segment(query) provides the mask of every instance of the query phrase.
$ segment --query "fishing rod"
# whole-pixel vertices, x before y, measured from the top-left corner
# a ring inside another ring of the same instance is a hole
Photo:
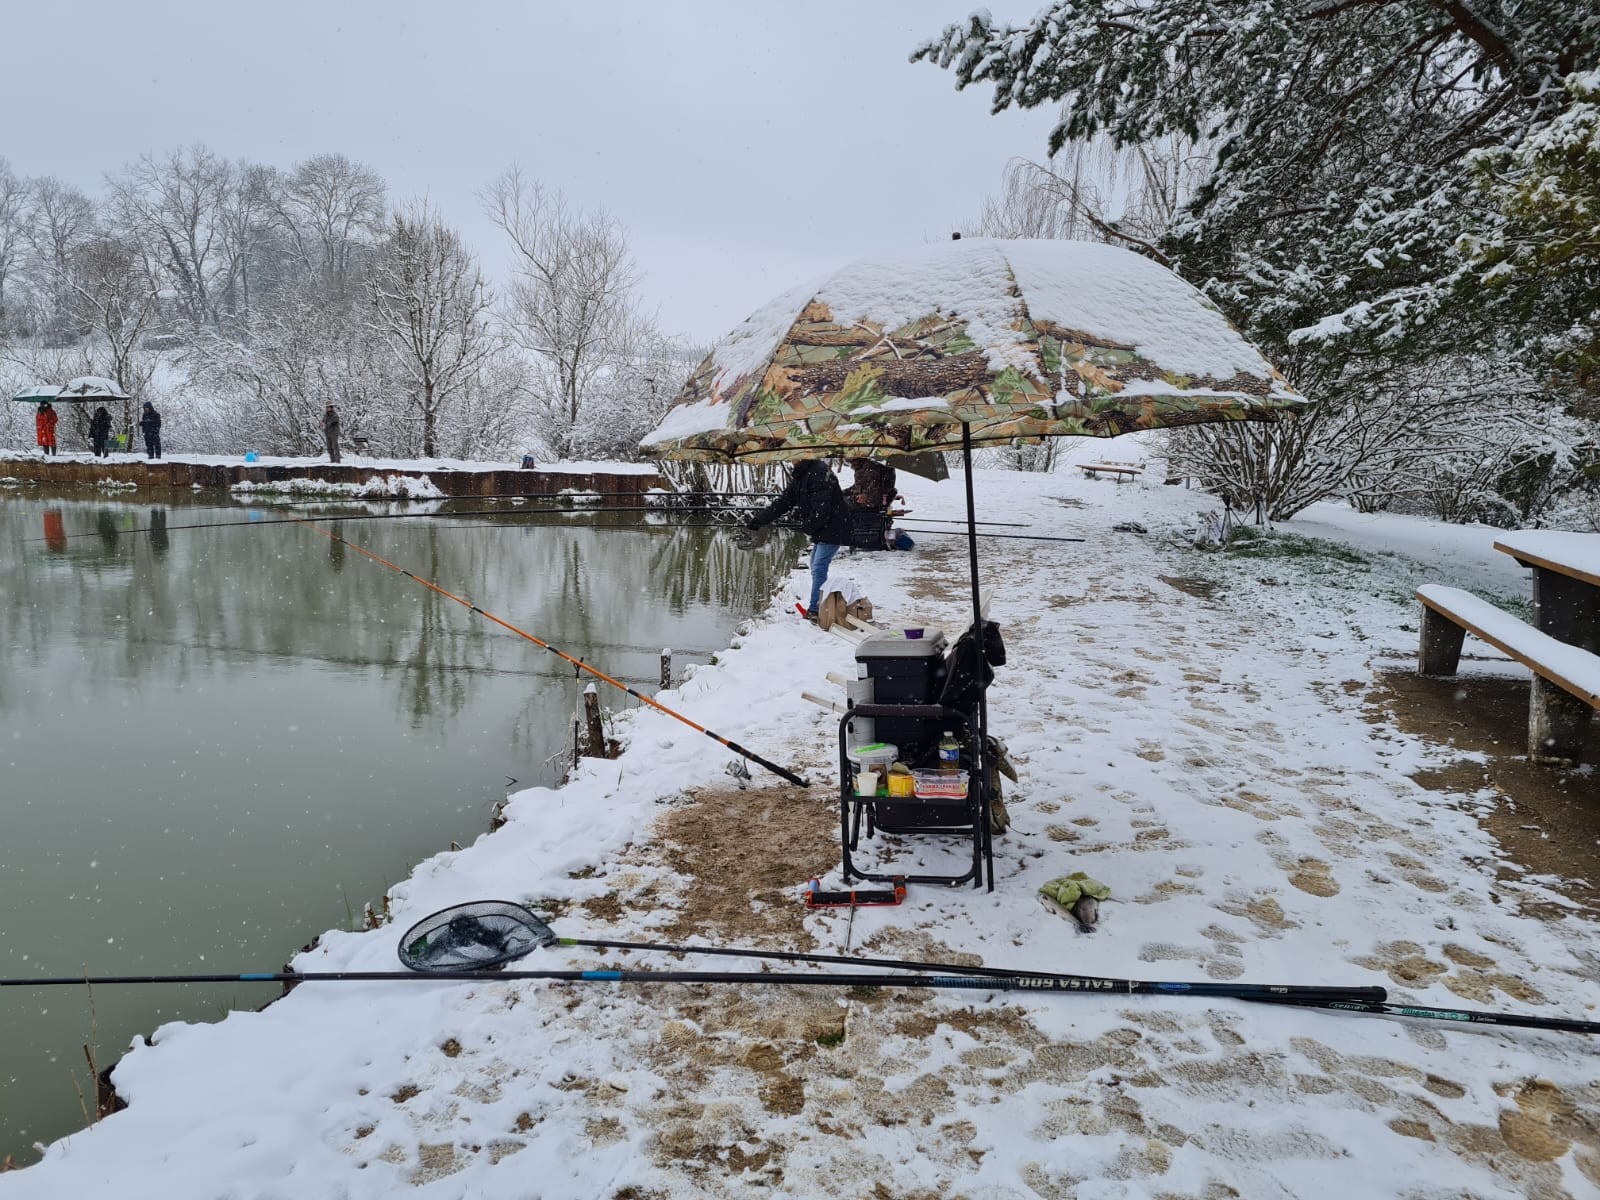
[[[1324,1009],[1398,1015],[1416,1018],[1514,1025],[1582,1033],[1600,1033],[1600,1022],[1503,1014],[1464,1012],[1388,1003],[1384,988],[1194,982],[1141,981],[896,959],[856,958],[832,955],[561,937],[527,905],[487,899],[454,905],[424,917],[403,934],[396,949],[401,964],[424,975],[470,971],[523,959],[534,950],[554,946],[736,956],[908,971],[940,971],[972,979],[996,981],[997,990],[1042,990],[1086,993],[1184,995],[1252,1001]]]
[[[452,517],[485,516],[508,518],[530,515],[588,516],[608,512],[686,512],[690,511],[723,512],[733,510],[719,506],[693,510],[684,507],[662,508],[652,506],[566,508],[480,509],[405,513],[319,514],[315,519],[329,522],[440,519]],[[188,530],[237,527],[251,527],[304,522],[307,518],[287,516],[248,520],[238,520],[118,529],[117,533],[130,535],[155,531],[170,533]],[[44,538],[27,538],[23,542],[38,542],[48,540]],[[68,536],[95,536],[92,532]],[[751,508],[749,512],[753,515],[758,510]]]
[[[558,499],[564,497],[583,497],[587,496],[673,499],[678,498],[707,498],[730,497],[753,498],[769,500],[775,498],[780,493],[773,491],[670,491],[655,489],[640,491],[636,489],[628,490],[597,490],[563,489],[557,492],[530,493],[526,492],[504,493],[486,493],[454,498],[471,499]]]
[[[987,533],[979,532],[977,536],[984,539],[1025,540],[1052,542],[1084,543],[1089,539],[1082,537]],[[896,528],[904,528],[907,533],[937,536],[967,537],[967,532],[959,530],[948,530],[928,529],[897,525]]]
[[[1134,994],[1178,994],[1245,999],[1273,996],[1382,1002],[1388,996],[1383,988],[1279,985],[1221,982],[1154,982],[1039,971],[910,960],[757,949],[561,937],[527,905],[486,899],[454,905],[423,918],[403,934],[396,949],[401,964],[423,974],[477,969],[522,959],[537,948],[569,947],[744,958],[914,972],[939,972],[1004,980],[1025,977],[1061,985],[1053,990]]]
[[[1539,1029],[1600,1035],[1600,1021],[1593,1021],[1469,1010],[1446,1009],[1366,1000],[1302,1000],[1293,996],[1263,997],[1264,1002],[1284,1005],[1464,1023]]]
[[[1239,1000],[1324,1011],[1341,1011],[1600,1035],[1600,1022],[1465,1010],[1451,1010],[1349,998],[1351,993],[1386,993],[1380,988],[1320,988],[1312,986],[1138,981],[933,964],[912,964],[889,960],[882,964],[899,970],[942,969],[956,974],[900,974],[599,970],[498,970],[211,973],[199,974],[80,976],[0,979],[0,988],[227,983],[413,982],[515,982],[522,981],[773,985],[1043,992],[1078,994],[1151,994]],[[682,947],[684,953],[720,952],[748,957],[773,957],[777,954],[703,947]],[[824,956],[824,960],[869,965],[876,961]],[[600,945],[604,943],[559,938],[557,944]]]
[[[466,608],[471,612],[537,645],[578,669],[586,672],[633,697],[644,704],[686,725],[739,755],[799,787],[809,788],[809,781],[711,730],[580,659],[567,654],[548,642],[485,610],[474,603],[451,592],[434,582],[401,567],[367,549],[307,520],[297,519],[298,523],[335,543],[345,545],[375,562]]]
[[[495,982],[529,981],[647,983],[695,983],[1052,992],[1079,994],[1152,994],[1234,999],[1331,1011],[1345,1011],[1591,1034],[1600,1033],[1600,1022],[1390,1004],[1382,987],[1346,988],[1313,986],[1140,981],[925,962],[716,947],[561,937],[525,905],[502,901],[477,901],[451,906],[423,918],[403,934],[396,949],[405,971],[88,976],[0,979],[0,987],[29,987],[134,984],[452,981]],[[949,974],[901,974],[591,970],[491,970],[549,945],[689,954],[707,954],[887,968],[899,972],[943,971]]]
[[[498,526],[507,519],[539,515],[591,516],[609,513],[653,513],[664,515],[687,513],[754,515],[758,508],[739,506],[667,506],[646,505],[563,508],[526,507],[509,510],[497,509],[466,509],[403,513],[320,514],[315,519],[327,522],[417,520],[438,520],[467,517],[496,517],[502,521],[478,523],[488,527]],[[236,520],[116,529],[116,534],[129,536],[151,532],[173,533],[183,531],[235,527],[253,527],[304,522],[307,518],[287,516],[248,520]],[[1052,541],[1083,541],[1087,539],[1008,534],[980,533],[980,537]],[[965,536],[963,531],[926,529],[919,526],[903,526],[908,532],[948,536]],[[22,539],[25,544],[51,540],[41,537]],[[98,531],[67,535],[81,537],[98,536]],[[980,525],[1011,524],[979,522]],[[715,522],[708,522],[706,527],[715,527]]]
[[[1128,994],[1119,984],[1134,982],[1088,977],[1025,973],[974,974],[975,967],[944,967],[959,974],[942,975],[839,973],[598,970],[461,970],[445,972],[393,971],[217,973],[213,974],[56,977],[0,979],[0,987],[24,987],[199,984],[208,983],[435,982],[546,982],[649,984],[735,984],[740,985],[1066,993],[1079,995]],[[1600,1035],[1600,1022],[1462,1010],[1450,1010],[1340,998],[1332,993],[1383,989],[1317,989],[1217,983],[1151,983],[1134,992],[1230,999],[1324,1011],[1341,1011]],[[1237,990],[1254,986],[1268,989],[1263,993],[1243,993]]]
[[[707,521],[666,523],[660,522],[640,521],[636,522],[614,523],[603,526],[607,531],[637,531],[662,528],[719,529],[736,528],[725,522]],[[1082,537],[1074,537],[978,532],[977,537],[984,539],[1026,540],[1067,543],[1087,543],[1089,539]],[[897,524],[893,527],[911,534],[933,536],[967,536],[964,531],[932,529]],[[507,528],[503,522],[463,522],[458,528]],[[439,517],[481,515],[467,512],[455,514],[448,513],[430,514]],[[776,528],[798,533],[799,528],[780,524]],[[610,509],[597,512],[626,510]],[[29,539],[35,541],[44,539]]]
[[[525,971],[463,970],[444,972],[392,971],[217,973],[178,975],[128,975],[0,979],[0,987],[102,986],[219,983],[417,982],[500,982],[533,981],[649,983],[729,983],[733,984],[1051,992],[1082,994],[1116,991],[1113,980],[1020,973],[929,975],[910,974],[686,971],[595,970],[554,969]],[[1228,992],[1201,993],[1201,986],[1226,987],[1230,984],[1202,985],[1174,985],[1174,991],[1228,998]],[[960,973],[966,968],[946,968]]]
[[[1212,982],[1148,981],[1053,972],[920,961],[688,945],[678,946],[615,940],[554,937],[553,946],[721,956],[923,972],[950,972],[983,978],[1003,979],[1024,978],[1057,981],[1063,990],[1135,995],[1153,994],[1242,999],[1289,998],[1381,1004],[1388,997],[1383,987],[1353,987]]]

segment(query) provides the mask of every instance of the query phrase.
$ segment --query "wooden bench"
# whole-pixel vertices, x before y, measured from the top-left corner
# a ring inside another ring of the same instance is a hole
[[[1119,483],[1128,478],[1136,477],[1144,472],[1144,464],[1127,462],[1078,463],[1086,479],[1092,479],[1104,475],[1113,475]]]
[[[1423,606],[1417,671],[1426,675],[1454,675],[1457,671],[1465,633],[1469,632],[1532,670],[1529,717],[1529,756],[1531,760],[1577,762],[1581,756],[1593,709],[1600,706],[1600,657],[1542,632],[1465,590],[1438,585],[1424,585],[1415,594]]]

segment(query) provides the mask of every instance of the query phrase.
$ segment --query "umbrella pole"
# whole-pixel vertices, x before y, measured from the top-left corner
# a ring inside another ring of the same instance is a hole
[[[987,890],[993,892],[992,838],[987,765],[987,716],[986,687],[983,683],[982,658],[973,665],[979,684],[978,737],[974,765],[980,804],[978,818],[981,824],[982,864],[976,864],[985,878]],[[972,446],[969,422],[962,422],[962,446],[965,480],[970,581],[973,610],[972,634],[975,640],[974,653],[980,657],[982,653],[982,612],[978,568],[977,535],[974,492]]]

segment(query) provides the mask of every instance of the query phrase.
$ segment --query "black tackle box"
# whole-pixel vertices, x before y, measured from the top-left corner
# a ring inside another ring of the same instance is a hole
[[[858,643],[855,660],[874,684],[872,702],[877,705],[929,705],[938,703],[946,676],[946,639],[941,632],[929,630],[921,638],[908,638],[900,631],[879,634]],[[934,754],[943,731],[941,723],[920,718],[878,717],[874,722],[876,740],[899,746],[901,760],[914,766]]]

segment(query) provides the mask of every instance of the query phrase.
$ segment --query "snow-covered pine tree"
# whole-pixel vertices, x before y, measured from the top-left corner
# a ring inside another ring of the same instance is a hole
[[[1553,129],[1569,103],[1562,81],[1598,59],[1600,10],[1584,0],[1060,0],[1022,26],[1003,26],[981,11],[912,55],[955,70],[958,86],[992,83],[995,109],[1061,105],[1049,150],[1102,137],[1128,148],[1175,136],[1216,147],[1210,171],[1158,244],[1160,253],[1225,307],[1234,321],[1311,395],[1342,410],[1441,358],[1502,354],[1508,391],[1527,379],[1539,393],[1550,389],[1539,353],[1560,349],[1543,331],[1549,309],[1482,286],[1485,265],[1462,251],[1518,224],[1512,192],[1540,169],[1517,150],[1534,130]],[[1269,427],[1239,431],[1241,461],[1262,464],[1262,488],[1284,478],[1282,435]],[[1343,485],[1318,446],[1302,450],[1337,490]],[[1521,229],[1536,242],[1549,234],[1523,215]],[[1500,170],[1501,190],[1485,185],[1485,160]]]
[[[1475,162],[1481,184],[1496,212],[1487,231],[1472,235],[1462,243],[1470,263],[1481,270],[1482,294],[1492,313],[1498,314],[1532,346],[1540,359],[1551,362],[1573,393],[1588,400],[1590,417],[1600,415],[1600,302],[1600,69],[1567,77],[1568,106],[1513,147],[1498,147],[1478,153]]]
[[[1565,76],[1595,61],[1600,48],[1600,10],[1587,0],[1241,0],[1057,0],[1025,26],[1000,26],[981,11],[914,54],[956,69],[958,84],[993,83],[996,110],[1058,102],[1063,107],[1049,149],[1105,133],[1118,145],[1142,144],[1173,133],[1214,139],[1218,149],[1211,174],[1167,237],[1175,260],[1270,348],[1282,352],[1303,329],[1338,336],[1340,357],[1359,346],[1433,354],[1440,336],[1470,337],[1452,321],[1464,269],[1455,242],[1478,225],[1488,206],[1473,177],[1471,154],[1486,147],[1511,146],[1563,108]]]

